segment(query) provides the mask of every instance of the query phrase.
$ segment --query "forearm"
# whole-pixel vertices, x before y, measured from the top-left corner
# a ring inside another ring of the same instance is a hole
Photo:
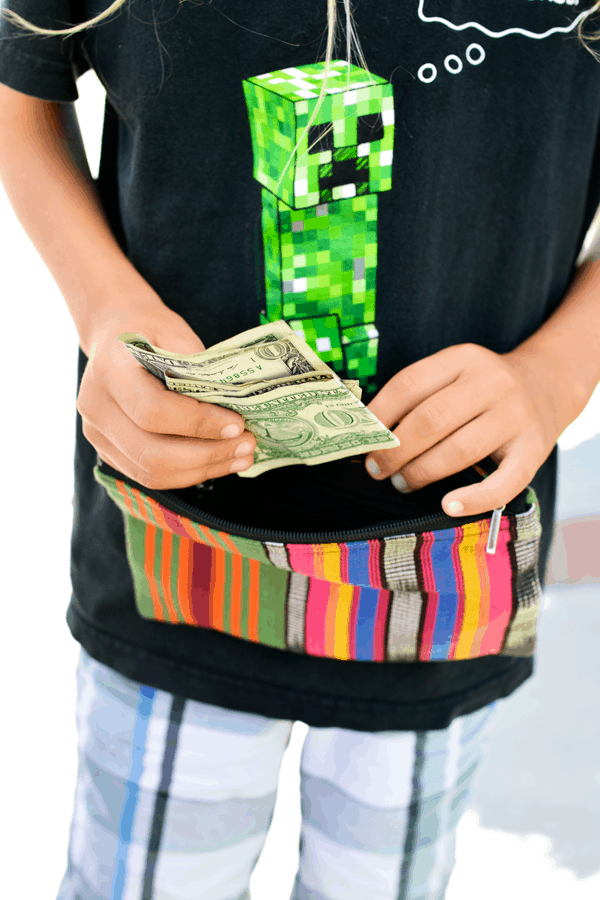
[[[37,100],[0,85],[0,176],[15,213],[63,294],[79,335],[82,348],[88,356],[95,332],[106,320],[131,310],[133,328],[136,309],[163,306],[160,300],[121,250],[110,228],[90,174],[74,107]]]
[[[517,348],[512,355],[517,357],[522,356],[530,358],[534,355],[541,363],[545,361],[573,405],[572,422],[584,408],[600,381],[600,261],[583,263],[558,308],[543,326]]]

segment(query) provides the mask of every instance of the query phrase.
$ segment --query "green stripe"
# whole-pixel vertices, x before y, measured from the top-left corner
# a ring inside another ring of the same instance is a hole
[[[148,516],[151,522],[159,527],[160,527],[157,522],[153,511],[148,498],[145,495],[138,491],[137,493]]]
[[[182,538],[177,535],[173,535],[172,557],[172,561],[170,577],[171,593],[179,622],[184,623],[185,619],[181,610],[178,591],[178,578],[180,566],[180,550]]]
[[[95,478],[105,489],[113,501],[125,512],[127,512],[125,507],[124,502],[116,485],[116,481],[113,477],[106,476],[99,472],[98,468],[94,467],[93,473]]]
[[[202,532],[197,524],[192,521],[187,519],[191,528],[194,533],[198,538],[200,543],[204,544],[208,543],[206,536]]]
[[[134,514],[139,518],[139,513],[137,512],[139,505],[136,494],[134,493],[132,488],[128,485],[122,481],[122,486],[123,490],[130,500],[132,507],[136,512]],[[152,516],[151,516],[151,521],[155,522]]]
[[[153,571],[157,585],[159,600],[161,604],[163,613],[167,621],[170,621],[170,615],[166,605],[164,593],[160,578],[162,556],[163,532],[157,528],[155,543],[155,553],[153,563]]]
[[[228,633],[231,633],[230,613],[231,609],[231,552],[227,552],[225,555],[225,569],[223,599],[223,613],[222,617],[224,630]]]
[[[211,535],[216,541],[218,545],[224,549],[228,555],[232,554],[230,548],[224,540],[219,536],[219,532],[215,531],[211,529],[208,529]],[[229,535],[226,536],[229,537]]]
[[[230,535],[230,541],[243,556],[257,561],[271,565],[269,558],[262,544],[258,541],[236,536]]]
[[[249,602],[250,567],[248,558],[244,557],[242,561],[242,581],[241,606],[241,633],[244,638],[248,639],[248,626]]]
[[[147,525],[129,514],[124,515],[125,523],[125,531],[127,556],[134,583],[135,602],[139,613],[145,618],[155,619],[154,610],[149,583],[144,571],[144,542]]]
[[[261,567],[260,576],[259,642],[282,649],[286,649],[285,634],[285,601],[287,589],[288,572],[270,565]]]

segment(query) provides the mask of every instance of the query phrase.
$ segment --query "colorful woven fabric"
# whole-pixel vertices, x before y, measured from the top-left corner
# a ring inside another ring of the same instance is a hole
[[[128,559],[133,577],[137,609],[144,618],[215,629],[244,639],[315,656],[368,661],[430,661],[468,659],[489,655],[532,656],[535,650],[536,622],[541,594],[537,563],[541,527],[535,494],[531,490],[529,511],[516,516],[503,515],[495,555],[485,553],[489,530],[489,520],[424,533],[333,544],[288,544],[257,541],[216,531],[173,512],[143,492],[95,469],[95,476],[124,513]]]

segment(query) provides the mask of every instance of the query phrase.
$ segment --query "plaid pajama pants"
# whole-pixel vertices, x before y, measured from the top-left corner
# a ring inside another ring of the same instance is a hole
[[[273,813],[280,767],[293,722],[233,711],[186,699],[136,683],[92,659],[83,649],[78,668],[78,703],[79,765],[67,868],[57,900],[248,900],[250,876],[262,849]],[[443,900],[454,863],[456,826],[467,802],[474,773],[485,757],[487,728],[498,702],[455,720],[447,729],[425,732],[384,731],[371,733],[333,728],[309,728],[301,758],[301,806],[300,863],[291,900]]]

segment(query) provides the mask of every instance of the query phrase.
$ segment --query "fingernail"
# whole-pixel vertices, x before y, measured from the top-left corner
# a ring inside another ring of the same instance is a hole
[[[241,434],[243,430],[241,426],[235,423],[231,423],[223,428],[221,432],[221,439],[229,439],[237,437]]]
[[[448,504],[447,508],[449,513],[453,514],[457,514],[461,513],[464,509],[463,505],[460,501],[454,500]]]
[[[253,452],[253,448],[251,443],[247,441],[244,441],[236,448],[235,453],[235,457],[241,457],[246,456]]]
[[[367,469],[371,475],[376,477],[381,475],[381,470],[373,458],[367,460],[366,465]]]
[[[397,474],[392,475],[390,479],[394,487],[400,492],[405,493],[409,493],[413,491],[408,485],[405,479],[400,473],[395,473]]]
[[[237,460],[232,463],[230,467],[230,472],[237,472],[242,471],[248,468],[252,465],[253,460],[244,459],[242,460]]]

